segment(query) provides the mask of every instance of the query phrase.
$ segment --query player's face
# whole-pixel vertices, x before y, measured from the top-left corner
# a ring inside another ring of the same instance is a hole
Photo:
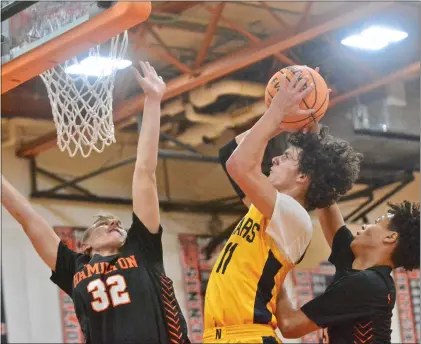
[[[274,187],[278,190],[286,189],[289,188],[296,183],[299,176],[299,162],[298,158],[299,154],[299,149],[294,147],[290,147],[280,156],[276,157],[272,159],[272,165],[268,179]]]
[[[397,233],[390,230],[390,215],[385,215],[376,220],[374,224],[363,225],[360,230],[358,230],[353,242],[352,241],[351,247],[355,254],[361,253],[360,250],[373,249],[382,246],[386,244],[392,244],[396,242],[397,238]]]
[[[87,244],[95,250],[120,248],[124,243],[126,239],[127,233],[122,227],[120,220],[116,218],[110,218],[102,221],[98,221],[91,229],[91,232],[87,241]]]

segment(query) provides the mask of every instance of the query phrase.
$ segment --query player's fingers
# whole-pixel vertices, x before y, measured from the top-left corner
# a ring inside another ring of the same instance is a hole
[[[147,60],[146,65],[149,73],[154,74],[154,70],[153,68]]]
[[[281,74],[280,83],[280,87],[281,89],[285,89],[286,87],[286,74],[284,73]]]
[[[310,83],[308,79],[306,78],[301,78],[303,79],[299,80],[294,89],[297,92],[302,92],[304,90],[304,86],[308,83]]]
[[[314,87],[314,85],[312,84],[308,85],[307,86],[307,87],[300,92],[298,96],[299,96],[300,99],[303,99],[307,97],[307,95],[309,95],[312,91]]]
[[[320,72],[320,68],[318,67],[316,67],[315,70],[318,74]]]
[[[291,90],[293,90],[295,87],[301,75],[302,74],[298,72],[296,73],[295,73],[293,78],[292,79],[289,83],[288,88]]]
[[[142,71],[144,77],[146,77],[148,74],[148,69],[146,64],[144,63],[146,62],[140,61],[139,64]]]
[[[308,116],[312,115],[315,111],[314,109],[299,109],[294,113],[297,115]]]

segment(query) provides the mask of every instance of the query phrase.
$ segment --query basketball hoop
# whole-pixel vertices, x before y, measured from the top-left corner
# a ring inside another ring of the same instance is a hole
[[[108,146],[115,142],[113,116],[113,92],[115,76],[127,48],[128,40],[128,34],[126,30],[125,32],[111,39],[108,54],[100,54],[100,46],[90,49],[88,58],[80,61],[75,57],[46,71],[40,75],[47,89],[57,133],[57,145],[62,152],[67,150],[71,158],[79,151],[83,157],[88,157],[93,150],[100,153]],[[105,61],[109,62],[106,66],[99,64]],[[80,72],[83,67],[85,72]]]

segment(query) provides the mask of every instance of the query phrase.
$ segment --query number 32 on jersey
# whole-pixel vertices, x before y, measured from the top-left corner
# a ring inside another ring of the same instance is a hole
[[[127,287],[125,279],[122,275],[114,275],[107,278],[104,283],[101,279],[97,279],[90,282],[87,287],[87,291],[92,294],[94,301],[91,302],[92,309],[97,312],[101,312],[106,310],[112,303],[113,308],[114,307],[121,305],[130,303],[131,301],[129,293],[125,291]]]

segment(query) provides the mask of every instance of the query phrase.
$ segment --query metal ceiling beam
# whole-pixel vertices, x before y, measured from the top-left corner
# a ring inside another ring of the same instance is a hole
[[[417,62],[404,68],[374,82],[333,98],[330,100],[329,109],[337,105],[337,104],[345,101],[355,96],[368,92],[392,82],[401,79],[413,78],[418,76],[420,69],[420,63]],[[56,132],[51,132],[51,133],[24,144],[18,152],[17,155],[21,157],[26,157],[35,156],[42,152],[55,146],[56,142]]]
[[[221,21],[227,25],[227,26],[236,31],[248,39],[255,44],[260,42],[261,40],[260,38],[253,34],[234,22],[227,19],[222,16],[221,17]],[[288,65],[296,65],[297,63],[285,55],[281,53],[278,52],[273,55],[279,60],[284,63]],[[207,7],[204,8],[209,11],[211,10]]]
[[[373,14],[393,4],[389,2],[373,2],[366,5],[352,3],[344,5],[337,9],[316,17],[312,21],[313,25],[301,28],[303,30],[295,34],[291,31],[287,30],[282,34],[270,37],[251,47],[247,47],[206,65],[198,70],[200,74],[197,78],[190,75],[183,75],[171,80],[167,84],[167,91],[164,96],[164,100],[170,99],[194,88],[229,74],[270,56],[280,51],[283,51],[319,36],[325,33],[352,23],[365,17]],[[116,123],[126,118],[134,115],[143,108],[144,96],[140,94],[130,98],[115,110],[115,118]]]
[[[313,18],[312,25],[303,28],[301,32],[294,34],[288,31],[280,35],[270,37],[252,46],[240,50],[235,53],[208,64],[199,69],[200,75],[192,78],[191,74],[186,74],[171,80],[167,83],[167,91],[164,96],[164,100],[170,99],[194,88],[209,82],[247,66],[272,55],[280,51],[285,50],[338,28],[345,26],[365,17],[373,14],[392,5],[392,2],[373,2],[366,5],[351,3],[322,15]],[[144,99],[144,95],[140,94],[128,99],[114,110],[115,116],[116,126],[118,126],[118,122],[127,122],[127,118],[134,116],[143,109]],[[20,152],[20,156],[34,156],[47,149],[51,148],[55,145],[56,139],[53,132],[28,143]],[[330,103],[337,103],[344,100],[343,96],[332,99]],[[391,78],[386,76],[386,82]],[[382,85],[378,85],[371,88],[373,89]],[[348,98],[353,96],[352,93]]]
[[[152,13],[169,13],[178,14],[186,10],[196,6],[202,3],[201,1],[168,1],[164,3],[156,5],[152,4]]]
[[[296,30],[298,31],[302,25],[306,25],[308,22],[310,14],[311,9],[314,3],[313,1],[307,1],[306,5],[305,5],[303,13],[301,17],[298,21],[297,25],[295,27]]]
[[[288,29],[288,26],[285,22],[279,15],[274,13],[272,9],[272,8],[269,7],[266,2],[262,1],[261,0],[261,5],[273,18],[277,23],[281,25],[284,29]]]
[[[192,70],[188,66],[184,64],[175,56],[171,50],[165,43],[154,29],[149,24],[148,29],[150,33],[155,39],[159,44],[161,48],[165,50],[165,51],[156,48],[149,45],[147,48],[147,50],[156,56],[161,58],[178,68],[181,71],[185,73],[192,73]]]
[[[420,62],[416,62],[404,68],[392,73],[387,76],[381,78],[372,83],[364,85],[356,89],[337,96],[330,100],[329,104],[329,108],[331,108],[338,104],[358,95],[369,92],[384,85],[389,84],[397,80],[415,78],[419,76],[420,68]]]
[[[195,64],[195,68],[199,68],[202,64],[204,60],[211,45],[212,40],[217,26],[222,14],[222,12],[225,6],[225,2],[221,2],[215,6],[212,10],[212,15],[203,41],[196,58]]]

